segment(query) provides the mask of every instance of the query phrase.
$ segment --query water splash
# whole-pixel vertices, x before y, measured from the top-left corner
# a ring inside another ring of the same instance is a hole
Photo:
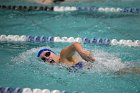
[[[94,53],[96,60],[93,65],[94,70],[100,72],[114,72],[119,70],[120,69],[124,68],[126,65],[125,63],[122,63],[121,58],[118,57],[110,53],[102,51],[103,50],[95,50]]]
[[[33,62],[39,61],[38,57],[37,56],[38,51],[44,48],[47,48],[45,47],[52,49],[48,46],[44,46],[44,47],[33,48],[24,52],[20,53],[18,53],[20,54],[11,60],[14,62],[19,63],[30,62],[28,63]],[[56,52],[60,51],[57,49],[56,49],[55,48]]]
[[[92,65],[92,68],[90,68],[90,72],[114,72],[119,70],[120,69],[124,68],[126,65],[126,64],[121,62],[121,58],[119,58],[116,56],[110,53],[106,52],[102,50],[94,50],[94,54],[96,59],[97,60],[89,65]],[[37,56],[37,52],[41,49],[46,47],[51,48],[47,46],[45,46],[43,47],[33,48],[24,52],[19,54],[19,55],[12,59],[13,62],[18,63],[33,63],[33,62],[35,63],[40,61],[42,60],[38,60]],[[52,50],[55,50],[56,53],[59,53],[60,51],[60,49],[56,48]],[[88,69],[84,69],[84,71],[88,71],[89,73],[89,69],[87,70]],[[62,68],[62,65],[59,65],[59,68]]]

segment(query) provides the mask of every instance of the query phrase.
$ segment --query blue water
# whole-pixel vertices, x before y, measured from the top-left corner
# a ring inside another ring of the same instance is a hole
[[[93,68],[89,70],[85,69],[75,72],[71,72],[67,70],[67,69],[60,65],[53,65],[41,63],[36,57],[38,50],[44,47],[49,47],[55,50],[57,54],[61,51],[61,49],[71,44],[68,43],[43,43],[45,44],[37,43],[20,43],[4,42],[0,42],[0,86],[11,87],[19,87],[40,88],[42,89],[47,88],[51,90],[56,89],[60,90],[75,91],[90,93],[140,93],[140,74],[130,74],[128,73],[119,75],[113,73],[116,71],[124,67],[140,67],[140,47],[116,46],[99,46],[87,44],[84,44],[83,47],[93,52],[93,53],[96,58],[96,62],[92,64]],[[4,34],[7,35],[11,34],[14,35],[41,35],[50,36],[83,37],[95,37],[99,38],[120,39],[140,40],[140,14],[115,14],[101,13],[79,12],[67,12],[63,13],[47,12],[30,12],[10,11],[0,10],[0,35]],[[69,3],[63,5],[86,6],[97,6],[101,7],[105,6],[116,7],[139,7],[140,1],[138,0],[100,0],[102,1],[88,2],[83,3],[81,2],[69,4]],[[39,5],[34,3],[27,3],[27,1],[18,1],[4,0],[0,0],[1,4],[24,5]]]

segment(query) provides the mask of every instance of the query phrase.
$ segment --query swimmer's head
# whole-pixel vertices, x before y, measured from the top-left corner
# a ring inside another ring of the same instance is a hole
[[[42,49],[38,52],[37,58],[38,57],[40,57],[45,63],[46,61],[50,63],[55,63],[59,60],[56,59],[58,59],[54,52],[50,49],[46,48]]]
[[[37,57],[40,57],[41,54],[46,51],[53,52],[54,53],[51,49],[45,48],[43,49],[41,49],[38,53]]]

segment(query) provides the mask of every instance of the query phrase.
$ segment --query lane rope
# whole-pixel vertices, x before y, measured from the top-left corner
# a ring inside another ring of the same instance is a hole
[[[42,89],[34,88],[36,89],[26,88],[19,88],[5,87],[0,87],[0,93],[71,93],[65,90],[62,91],[58,90],[52,90],[46,89]],[[84,92],[72,91],[74,92],[70,92],[73,93],[86,93]]]
[[[84,38],[79,37],[73,38],[75,37],[57,37],[47,36],[49,37],[45,36],[34,36],[28,35],[30,36],[23,35],[19,36],[21,35],[0,35],[0,42],[35,42],[33,43],[38,42],[42,43],[55,42],[59,42],[63,43],[68,42],[66,43],[78,42],[86,44],[101,45],[121,45],[128,46],[132,47],[130,46],[139,47],[140,45],[140,40],[126,40],[122,39],[118,40],[116,39],[100,38],[94,38],[82,37]]]
[[[103,12],[110,13],[108,12],[113,13],[124,13],[139,14],[140,12],[140,8],[122,8],[106,7],[94,7],[96,6],[88,7],[83,7],[67,6],[25,6],[19,5],[21,6],[11,5],[0,5],[0,9],[8,10],[12,10],[25,11],[49,11],[62,12],[77,11],[93,12]]]

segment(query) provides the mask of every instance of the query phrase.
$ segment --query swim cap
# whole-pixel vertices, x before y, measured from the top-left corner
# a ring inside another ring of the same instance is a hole
[[[39,57],[41,54],[42,53],[45,51],[53,52],[54,53],[53,51],[47,48],[43,48],[45,49],[41,49],[38,53],[37,57]]]

